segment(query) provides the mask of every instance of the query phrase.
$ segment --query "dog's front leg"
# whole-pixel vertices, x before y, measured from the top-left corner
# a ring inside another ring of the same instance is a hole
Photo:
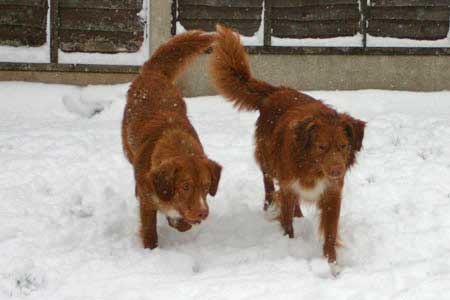
[[[285,234],[289,236],[289,238],[294,238],[293,220],[295,211],[295,206],[298,201],[297,196],[288,189],[281,187],[280,191],[274,194],[277,199],[275,199],[280,207],[280,214],[279,219],[282,227],[283,227]]]
[[[327,258],[330,265],[331,272],[336,276],[339,272],[339,268],[337,264],[337,259],[336,250],[338,238],[338,229],[340,213],[341,201],[341,187],[333,187],[325,192],[320,202],[321,217],[320,224],[320,228],[324,238],[323,253],[326,258]]]
[[[141,236],[144,244],[144,248],[148,248],[153,249],[158,246],[157,225],[157,210],[141,201],[140,206],[141,228]]]
[[[263,176],[265,192],[265,199],[263,208],[265,212],[268,208],[271,204],[272,206],[273,198],[273,194],[275,190],[273,180],[273,178],[267,173],[263,171]]]

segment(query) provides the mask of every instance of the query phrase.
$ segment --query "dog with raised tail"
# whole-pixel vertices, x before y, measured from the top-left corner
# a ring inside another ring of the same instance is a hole
[[[166,215],[169,225],[180,231],[189,230],[193,224],[198,224],[208,216],[209,210],[206,200],[208,194],[214,196],[217,191],[221,173],[221,166],[206,156],[199,138],[187,116],[186,105],[179,91],[174,84],[176,78],[194,58],[206,50],[215,41],[215,35],[197,31],[191,31],[176,36],[160,46],[148,61],[144,64],[140,73],[129,88],[122,123],[122,141],[125,154],[134,169],[135,183],[135,193],[140,205],[141,236],[145,248],[154,248],[158,246],[157,225],[157,210]]]
[[[285,232],[290,238],[294,238],[293,217],[303,217],[299,203],[315,203],[320,210],[320,230],[324,238],[323,253],[328,260],[332,274],[337,275],[339,267],[337,263],[336,248],[338,244],[338,227],[345,172],[355,163],[356,153],[361,150],[365,127],[365,123],[344,113],[339,113],[322,102],[289,87],[277,86],[255,79],[250,70],[248,55],[242,45],[238,34],[225,27],[217,25],[217,39],[210,60],[209,69],[215,88],[240,110],[259,111],[259,117],[256,123],[255,142],[256,146],[255,155],[263,175],[265,191],[264,210],[270,208],[277,212],[276,216]],[[279,190],[275,192],[274,179],[279,183]]]

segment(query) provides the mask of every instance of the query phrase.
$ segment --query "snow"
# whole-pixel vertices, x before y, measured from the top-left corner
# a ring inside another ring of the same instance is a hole
[[[278,224],[267,220],[262,212],[263,196],[262,177],[253,157],[253,133],[257,113],[239,113],[219,96],[187,99],[189,115],[200,136],[208,155],[224,166],[217,197],[209,199],[210,215],[204,223],[185,233],[174,231],[162,217],[158,225],[160,247],[152,251],[143,249],[138,236],[138,212],[132,170],[121,151],[120,127],[127,85],[81,87],[17,82],[0,82],[0,166],[0,299],[309,299],[439,299],[450,292],[450,217],[450,92],[419,93],[372,90],[356,91],[316,91],[308,93],[354,116],[368,121],[363,151],[359,155],[357,164],[346,177],[341,222],[341,235],[345,246],[338,252],[342,273],[336,278],[331,277],[326,260],[321,257],[322,242],[318,235],[318,215],[314,208],[304,206],[305,218],[295,220],[295,239],[284,237]]]
[[[94,65],[98,64],[103,65],[141,65],[148,59],[149,51],[146,43],[144,42],[140,49],[136,52],[132,53],[116,53],[112,54],[102,53],[93,53],[71,52],[65,52],[58,49],[58,59],[59,63],[68,64],[90,64]]]
[[[367,37],[367,47],[407,47],[428,48],[426,47],[445,48],[450,47],[450,30],[447,37],[442,39],[436,40],[418,40],[398,38],[382,37],[378,37],[372,36],[368,34]]]
[[[319,47],[362,47],[363,35],[358,33],[353,36],[342,37],[328,38],[304,38],[306,39],[289,38],[271,37],[271,46],[288,46]]]
[[[43,45],[38,47],[30,47],[20,46],[22,47],[4,46],[5,45],[0,46],[0,62],[21,63],[50,63],[50,51],[49,44],[48,42]]]

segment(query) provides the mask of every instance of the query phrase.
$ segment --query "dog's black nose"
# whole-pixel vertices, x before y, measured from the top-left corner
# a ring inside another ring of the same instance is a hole
[[[209,209],[207,208],[203,208],[205,209],[201,209],[198,214],[197,217],[202,220],[206,219],[207,218],[209,214]]]

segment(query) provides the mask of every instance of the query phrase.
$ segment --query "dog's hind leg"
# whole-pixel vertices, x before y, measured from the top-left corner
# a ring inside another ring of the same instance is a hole
[[[272,204],[273,200],[273,194],[275,190],[274,185],[273,178],[265,172],[263,170],[263,176],[265,192],[265,196],[264,205],[263,207],[264,211],[267,211],[268,207]]]

